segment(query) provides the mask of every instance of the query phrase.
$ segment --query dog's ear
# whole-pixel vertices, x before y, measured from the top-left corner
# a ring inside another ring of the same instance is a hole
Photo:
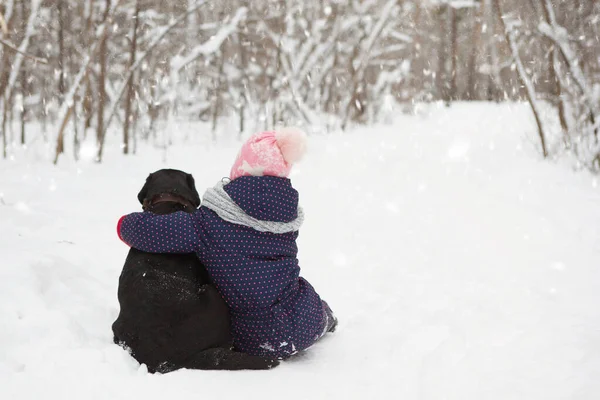
[[[145,199],[146,199],[148,192],[148,187],[151,180],[153,174],[150,174],[147,178],[145,183],[144,185],[138,194],[138,196],[137,196],[140,203],[141,204],[143,204]]]
[[[186,179],[188,186],[191,191],[193,198],[192,200],[193,204],[196,208],[200,206],[201,201],[199,195],[195,186],[195,181],[192,175],[187,173],[186,178]]]

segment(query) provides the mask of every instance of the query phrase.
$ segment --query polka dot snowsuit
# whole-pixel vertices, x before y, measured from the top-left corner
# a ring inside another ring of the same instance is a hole
[[[130,214],[121,218],[118,228],[120,238],[129,245],[143,251],[158,253],[184,253],[195,252],[206,267],[214,283],[231,309],[232,332],[236,348],[246,353],[271,357],[285,358],[309,347],[327,330],[334,319],[330,309],[305,279],[299,277],[300,269],[297,258],[297,232],[278,234],[257,231],[252,228],[224,221],[213,211],[203,206],[192,214],[178,212],[166,215],[157,215],[147,212]],[[289,179],[269,176],[255,177],[243,176],[225,185],[224,189],[234,202],[249,216],[265,221],[289,222],[297,219],[298,193],[292,186]]]

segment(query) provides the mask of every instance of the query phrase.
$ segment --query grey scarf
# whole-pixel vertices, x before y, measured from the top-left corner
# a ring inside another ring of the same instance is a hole
[[[213,211],[222,219],[231,223],[247,226],[261,232],[270,232],[276,234],[281,234],[291,232],[298,231],[304,220],[304,214],[302,208],[298,206],[298,216],[294,221],[288,222],[263,221],[250,216],[245,213],[230,197],[223,188],[223,182],[219,182],[214,188],[210,188],[204,193],[202,205]]]

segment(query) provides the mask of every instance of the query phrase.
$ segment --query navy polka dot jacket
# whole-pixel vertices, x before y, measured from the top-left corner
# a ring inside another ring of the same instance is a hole
[[[308,282],[299,276],[300,270],[297,258],[296,232],[277,234],[258,231],[246,226],[230,223],[220,219],[215,212],[205,207],[201,207],[192,214],[178,212],[166,215],[156,215],[149,212],[133,213],[121,218],[118,225],[119,237],[129,245],[143,251],[158,253],[184,253],[195,252],[208,270],[216,286],[230,307],[231,313],[232,332],[236,348],[241,351],[256,355],[285,358],[312,345],[327,329],[328,320],[332,319],[331,311]],[[225,185],[224,190],[245,213],[257,219],[268,221],[289,222],[296,219],[298,207],[298,192],[293,188],[289,179],[269,176],[259,177],[243,176]]]

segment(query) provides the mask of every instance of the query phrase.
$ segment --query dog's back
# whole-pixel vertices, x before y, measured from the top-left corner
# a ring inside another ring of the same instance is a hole
[[[121,308],[119,316],[112,326],[116,342],[129,348],[133,356],[141,363],[145,363],[151,371],[170,369],[169,365],[184,365],[191,356],[208,348],[230,346],[229,319],[228,310],[224,302],[212,285],[208,285],[206,271],[193,254],[179,255],[151,254],[132,249],[129,253],[119,280],[118,298]]]

